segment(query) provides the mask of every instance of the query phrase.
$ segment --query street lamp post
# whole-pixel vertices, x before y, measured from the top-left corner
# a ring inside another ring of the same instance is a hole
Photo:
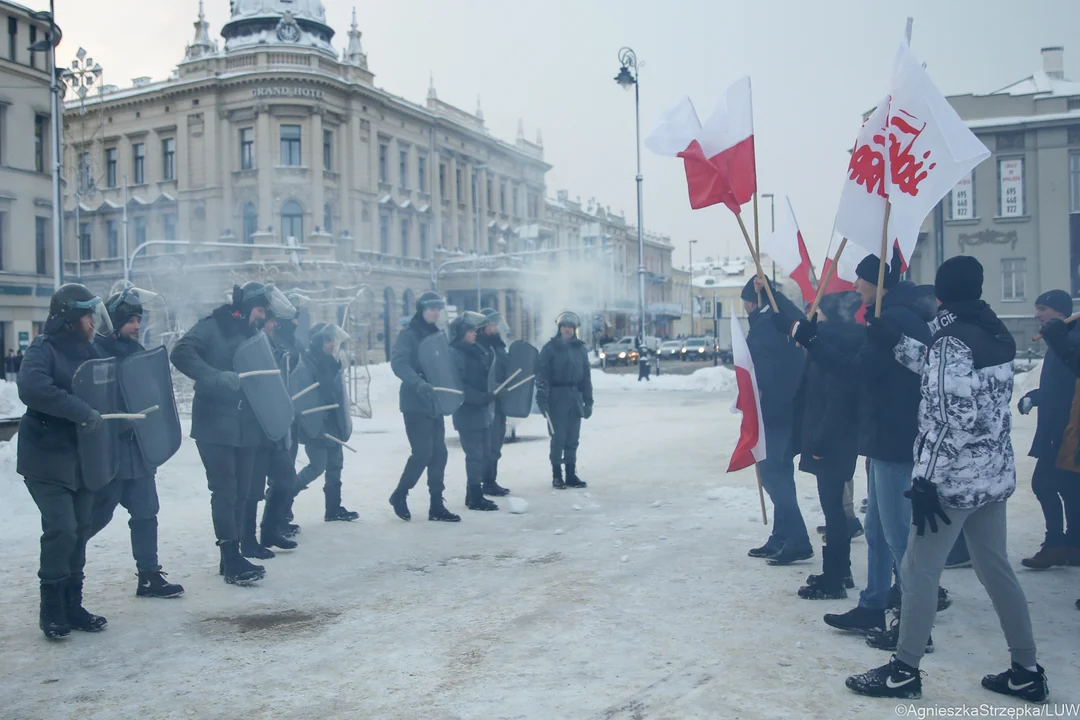
[[[695,336],[695,294],[693,289],[694,271],[693,258],[692,260],[693,245],[699,242],[695,239],[689,241],[690,286],[691,298],[690,306],[691,322],[690,335]]]
[[[85,118],[86,112],[85,99],[90,90],[96,84],[100,96],[104,86],[100,83],[103,72],[102,67],[91,58],[84,48],[80,47],[70,68],[62,71],[61,76],[67,85],[74,88],[80,100],[80,114],[83,118],[83,132],[78,144],[76,155],[76,169],[77,179],[73,195],[75,200],[76,276],[81,279],[82,241],[81,205],[84,194],[89,197],[94,193],[96,184],[91,167],[91,161],[93,136],[88,144],[85,131]],[[101,125],[94,134],[96,136],[101,129]]]
[[[628,90],[633,87],[635,95],[636,166],[637,210],[637,227],[639,258],[638,278],[639,292],[638,312],[639,316],[639,333],[643,341],[645,336],[645,276],[643,225],[642,177],[641,168],[640,113],[639,74],[639,64],[635,52],[627,46],[618,52],[618,58],[621,66],[615,80],[621,87]]]
[[[475,242],[476,256],[475,260],[477,269],[477,309],[478,313],[483,307],[482,298],[482,285],[480,260],[481,220],[480,205],[478,201],[479,193],[479,171],[488,169],[486,165],[482,164],[474,166],[472,174],[472,201],[474,206],[475,224]]]
[[[61,88],[56,62],[55,48],[59,41],[59,30],[55,22],[54,0],[50,0],[48,13],[34,13],[30,16],[36,20],[47,20],[49,24],[49,32],[47,38],[30,46],[31,51],[47,51],[49,59],[51,101],[50,106],[50,131],[52,151],[52,212],[54,265],[54,289],[59,289],[63,281],[62,234],[63,210],[62,206],[61,181],[60,132],[62,120],[60,112],[60,102]]]

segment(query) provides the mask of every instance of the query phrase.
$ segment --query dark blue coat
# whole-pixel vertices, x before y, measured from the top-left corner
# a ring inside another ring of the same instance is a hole
[[[402,413],[417,413],[432,417],[442,416],[434,400],[420,395],[417,390],[421,383],[427,381],[419,359],[419,346],[422,340],[440,331],[438,327],[425,321],[420,313],[416,313],[394,342],[391,355],[391,370],[401,381],[399,396],[399,408]]]
[[[1057,456],[1062,435],[1069,421],[1072,402],[1076,391],[1077,376],[1073,374],[1057,351],[1051,347],[1046,354],[1041,370],[1039,387],[1026,395],[1038,409],[1037,427],[1029,456],[1039,458]],[[1069,332],[1068,341],[1074,345],[1080,344],[1080,324]]]
[[[459,374],[463,380],[464,402],[453,414],[453,427],[459,431],[476,430],[490,428],[492,422],[494,398],[488,389],[488,381],[492,360],[492,353],[478,343],[467,343],[462,339],[457,339],[450,345]]]
[[[155,474],[155,468],[147,463],[135,437],[132,421],[119,421],[115,423],[120,436],[119,449],[119,461],[116,479],[126,480],[147,477]],[[139,343],[111,335],[109,336],[96,338],[95,345],[102,356],[116,358],[118,366],[126,357],[146,349]],[[120,407],[123,412],[132,412],[138,409],[126,408],[121,394]]]
[[[746,340],[752,359],[761,399],[763,421],[767,431],[790,432],[794,422],[793,402],[802,376],[805,353],[789,336],[777,329],[772,308],[767,304],[753,311],[749,317],[749,330]],[[774,293],[782,317],[797,317],[802,314],[793,303],[780,293]]]

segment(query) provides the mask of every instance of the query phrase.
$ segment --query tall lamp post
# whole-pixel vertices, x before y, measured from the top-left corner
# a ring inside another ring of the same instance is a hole
[[[693,281],[694,281],[694,268],[692,256],[693,246],[699,240],[693,239],[689,241],[689,254],[690,276],[690,291],[691,295],[690,308],[691,320],[690,337],[695,336],[695,297]]]
[[[636,165],[637,169],[636,179],[637,197],[637,229],[639,258],[638,277],[639,292],[638,307],[640,337],[644,340],[645,334],[645,276],[642,191],[640,119],[639,66],[635,51],[625,46],[617,55],[621,66],[615,80],[620,86],[627,90],[633,87],[635,96]]]
[[[772,193],[762,193],[760,197],[764,199],[767,198],[770,202],[770,224],[771,232],[775,234],[775,195]],[[776,282],[776,270],[775,259],[772,262],[772,280]]]
[[[81,265],[83,253],[83,241],[81,215],[82,198],[93,196],[96,189],[96,179],[93,172],[92,147],[94,138],[98,135],[103,127],[101,123],[88,140],[86,135],[85,118],[86,112],[85,99],[91,88],[97,85],[98,94],[102,95],[103,87],[100,80],[104,69],[90,57],[84,48],[80,47],[69,69],[62,70],[60,74],[67,86],[75,88],[80,102],[80,115],[83,119],[82,124],[82,134],[77,143],[76,171],[77,179],[74,192],[75,208],[76,264],[76,276],[81,279]]]
[[[59,29],[55,23],[54,1],[50,0],[48,12],[36,12],[31,14],[32,19],[49,22],[49,32],[46,38],[31,45],[29,49],[34,52],[48,52],[48,62],[50,73],[50,90],[51,94],[50,115],[50,131],[52,151],[52,218],[54,262],[54,289],[59,289],[63,281],[62,236],[63,213],[61,187],[60,131],[62,120],[60,109],[61,86],[55,60],[55,48],[60,39]]]

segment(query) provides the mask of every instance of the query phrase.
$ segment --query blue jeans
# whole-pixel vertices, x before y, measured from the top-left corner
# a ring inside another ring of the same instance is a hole
[[[899,572],[907,545],[909,530],[912,520],[910,500],[902,494],[910,488],[913,464],[890,462],[871,459],[869,464],[867,509],[864,526],[867,549],[867,584],[860,595],[859,606],[876,610],[884,610],[888,603],[888,595],[891,587],[893,568],[897,569],[898,582],[902,590],[904,581]]]
[[[793,456],[790,451],[791,429],[778,430],[766,428],[766,444],[767,458],[759,464],[762,485],[773,504],[773,531],[768,543],[774,546],[782,545],[793,551],[803,551],[812,549],[805,523],[799,507],[794,477],[794,467]]]

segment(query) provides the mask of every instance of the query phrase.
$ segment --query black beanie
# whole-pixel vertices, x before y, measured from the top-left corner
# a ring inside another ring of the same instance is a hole
[[[759,296],[754,284],[754,282],[757,276],[755,274],[745,285],[741,293],[741,299],[744,301],[757,303],[759,300]],[[766,280],[775,294],[776,291],[776,285],[767,279]],[[764,287],[761,292],[764,294]]]
[[[880,262],[877,255],[871,254],[863,258],[859,263],[856,269],[856,276],[876,286],[878,282],[878,277]],[[901,269],[899,256],[894,247],[892,268],[887,267],[884,275],[883,286],[885,290],[891,289],[900,281]]]
[[[1063,290],[1057,289],[1043,292],[1035,301],[1036,306],[1042,305],[1057,311],[1067,317],[1071,316],[1073,312],[1073,302],[1070,294]]]
[[[984,275],[982,265],[972,256],[960,255],[946,260],[938,269],[934,285],[936,297],[944,304],[952,302],[971,302],[981,299]]]

